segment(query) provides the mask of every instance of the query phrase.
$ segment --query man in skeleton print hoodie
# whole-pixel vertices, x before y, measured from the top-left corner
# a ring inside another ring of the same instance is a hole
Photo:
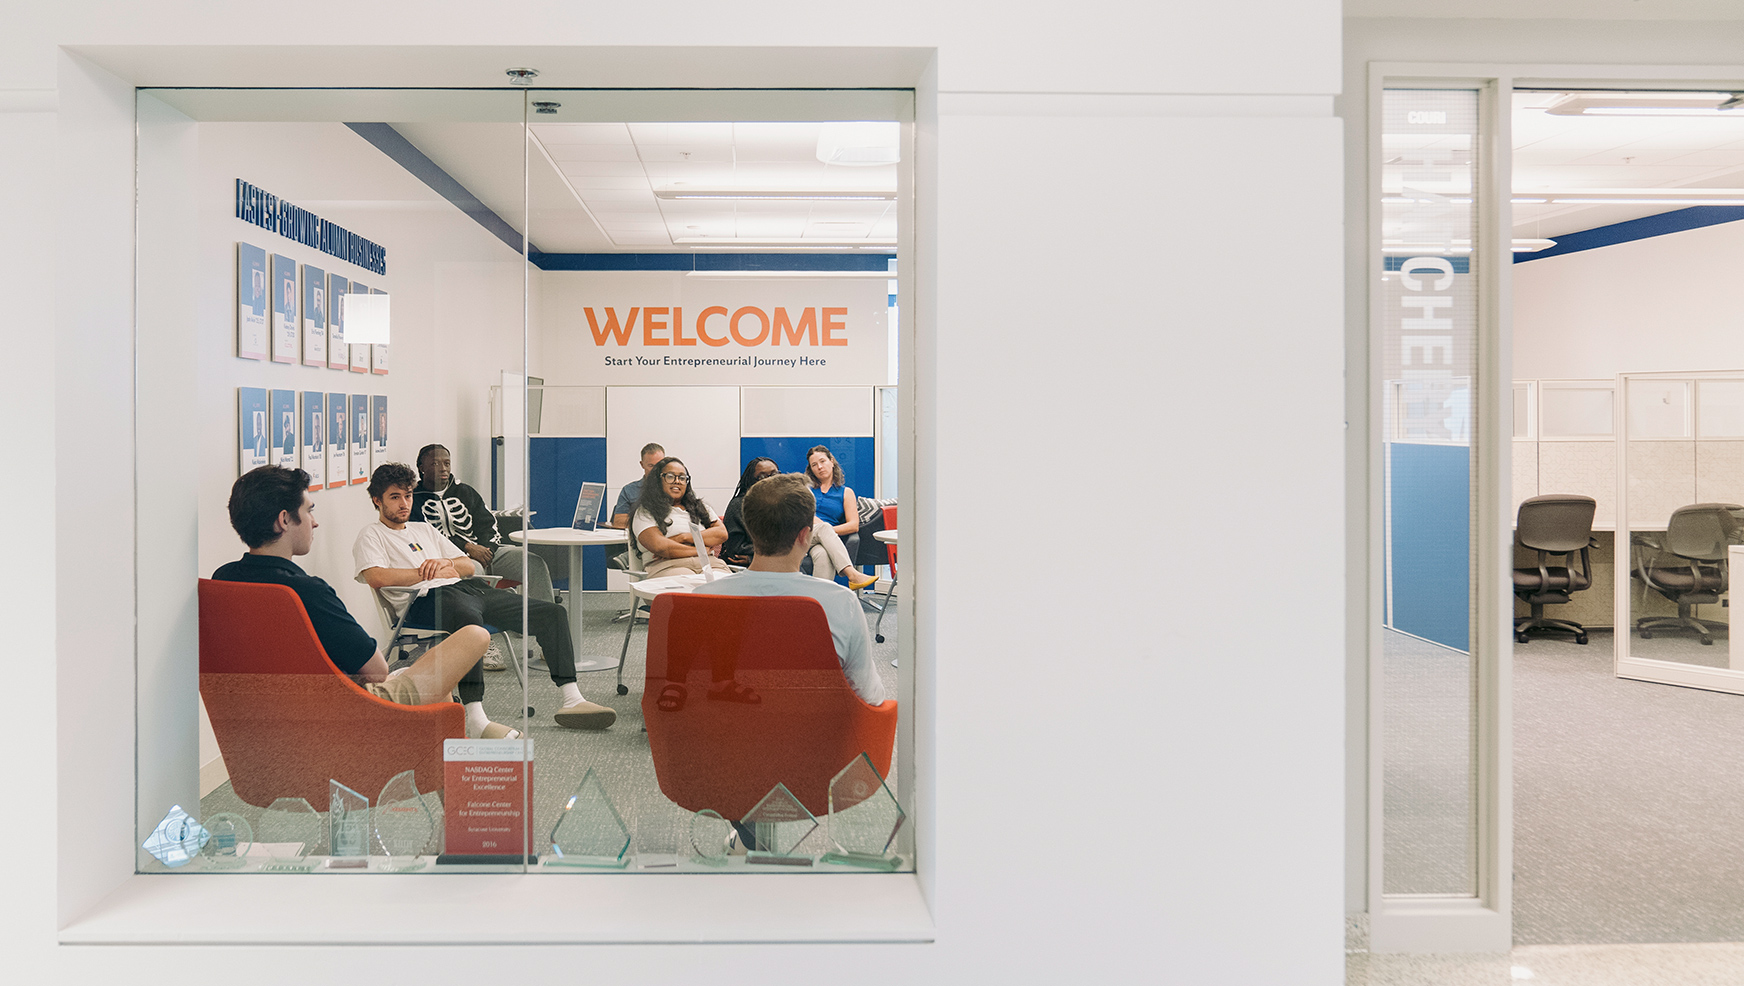
[[[421,480],[414,496],[413,518],[427,522],[491,575],[526,583],[531,598],[554,602],[551,578],[545,560],[517,545],[500,542],[493,515],[477,490],[453,479],[450,451],[438,443],[421,448],[417,464]],[[527,567],[523,574],[523,557]]]

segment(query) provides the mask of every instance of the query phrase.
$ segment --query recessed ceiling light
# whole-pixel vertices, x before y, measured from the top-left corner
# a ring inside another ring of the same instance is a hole
[[[1727,92],[1580,92],[1570,93],[1544,111],[1551,115],[1620,116],[1734,116],[1729,111],[1739,104],[1739,94]],[[1744,113],[1735,115],[1744,120]]]
[[[894,201],[897,197],[895,190],[859,189],[827,190],[821,189],[758,189],[691,186],[681,182],[655,189],[655,197],[666,200],[826,201]]]
[[[865,167],[895,164],[900,160],[900,125],[893,122],[855,122],[851,123],[829,123],[822,126],[817,145],[817,159],[825,164],[852,167]]]

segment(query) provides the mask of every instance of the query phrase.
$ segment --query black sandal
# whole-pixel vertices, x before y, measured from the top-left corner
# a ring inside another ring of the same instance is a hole
[[[709,700],[751,705],[757,705],[761,703],[761,696],[754,690],[735,681],[730,680],[718,684],[707,693]]]
[[[686,704],[687,692],[684,686],[674,682],[665,685],[658,694],[656,704],[658,710],[666,712],[674,712],[681,711]]]

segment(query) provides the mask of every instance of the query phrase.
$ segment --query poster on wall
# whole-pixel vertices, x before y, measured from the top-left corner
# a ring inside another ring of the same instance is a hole
[[[372,398],[373,419],[372,442],[372,467],[378,467],[388,462],[387,455],[388,432],[387,428],[388,414],[388,398],[384,395],[377,395]]]
[[[371,344],[371,373],[384,375],[388,374],[388,343]],[[384,295],[387,293],[380,289],[373,289],[372,293]]]
[[[362,345],[350,344],[349,368],[352,372],[367,373],[370,369],[370,347],[367,343]],[[352,280],[349,293],[353,295],[370,294],[370,289],[358,282]]]
[[[335,369],[346,369],[349,364],[348,348],[345,342],[343,317],[345,296],[349,289],[347,279],[336,274],[328,274],[327,345],[327,367]]]
[[[891,384],[889,283],[884,277],[740,278],[691,277],[684,271],[627,272],[579,271],[555,273],[541,280],[549,311],[557,315],[545,352],[546,375],[570,383],[593,386],[833,386]]]
[[[267,283],[266,254],[264,249],[239,241],[237,260],[238,277],[237,286],[237,357],[252,359],[266,359],[268,346],[267,317]]]
[[[310,265],[303,265],[302,333],[302,364],[313,366],[326,366],[326,275],[324,271]]]
[[[283,363],[297,363],[299,359],[299,331],[297,285],[297,263],[289,257],[273,254],[271,258],[271,280],[272,286],[271,361]]]
[[[326,427],[325,394],[319,391],[304,391],[302,395],[302,424],[301,467],[309,476],[309,487],[311,491],[322,489],[325,485],[325,470],[327,455],[326,445],[323,439]]]
[[[268,391],[263,388],[238,387],[239,475],[269,463]]]
[[[271,432],[274,464],[287,469],[297,469],[298,452],[297,445],[296,413],[297,396],[295,391],[274,389],[270,392],[269,405],[269,416]]]
[[[349,471],[347,427],[348,420],[347,395],[340,393],[327,393],[327,438],[328,456],[326,474],[326,487],[330,489],[348,485]]]
[[[367,483],[370,477],[369,418],[369,396],[350,394],[350,480],[352,484]]]

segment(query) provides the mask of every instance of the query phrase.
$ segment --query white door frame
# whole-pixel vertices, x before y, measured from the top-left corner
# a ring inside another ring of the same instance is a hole
[[[1512,604],[1511,585],[1500,574],[1510,566],[1512,539],[1510,508],[1512,299],[1511,256],[1511,93],[1516,86],[1606,87],[1620,82],[1650,87],[1744,90],[1744,66],[1690,66],[1388,62],[1368,63],[1365,113],[1350,115],[1366,121],[1367,185],[1364,191],[1365,279],[1369,309],[1368,503],[1367,736],[1367,900],[1372,951],[1434,953],[1507,951],[1512,945]],[[1481,89],[1477,227],[1474,236],[1489,248],[1478,251],[1479,299],[1475,442],[1476,500],[1473,657],[1476,665],[1474,762],[1476,807],[1476,896],[1387,895],[1383,893],[1384,702],[1380,627],[1383,581],[1381,430],[1381,355],[1379,334],[1381,239],[1381,93],[1387,84],[1425,84]]]

